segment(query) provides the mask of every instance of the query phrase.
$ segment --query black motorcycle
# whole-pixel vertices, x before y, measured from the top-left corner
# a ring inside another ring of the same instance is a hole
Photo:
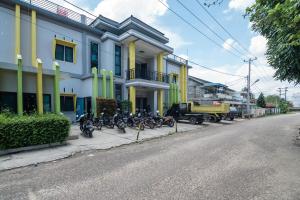
[[[152,117],[154,121],[156,127],[160,128],[161,127],[162,127],[164,121],[162,117],[160,115],[158,110],[156,113],[157,114],[152,116]]]
[[[84,114],[80,116],[78,120],[79,122],[80,129],[82,133],[83,136],[91,138],[93,137],[93,133],[94,129],[93,126],[93,122],[91,118],[90,114]]]
[[[106,111],[106,109],[103,109],[103,111],[100,115],[100,120],[99,118],[101,125],[101,126],[105,126],[109,128],[114,128],[114,124],[113,120]]]
[[[135,115],[132,113],[131,112],[127,119],[127,126],[132,128],[136,128],[136,127],[140,129],[140,130],[144,130],[145,126],[144,121],[140,113],[139,113],[136,115]]]
[[[115,125],[121,130],[122,130],[123,133],[126,133],[125,127],[126,129],[126,123],[124,122],[123,115],[121,113],[120,109],[117,109],[117,111],[113,117],[113,121],[114,125]]]

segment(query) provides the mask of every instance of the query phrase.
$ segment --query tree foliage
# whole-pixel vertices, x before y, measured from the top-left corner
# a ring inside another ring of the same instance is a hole
[[[260,94],[257,100],[257,106],[263,108],[267,107],[266,106],[265,98],[264,97],[263,93],[260,93]]]
[[[291,82],[298,84],[300,83],[300,0],[256,0],[256,3],[247,9],[246,12],[250,17],[250,21],[252,22],[252,29],[267,38],[267,50],[266,55],[268,62],[276,71],[274,77],[279,80]]]
[[[266,103],[275,105],[276,107],[278,105],[281,100],[281,98],[277,95],[269,95],[265,97],[265,99]]]

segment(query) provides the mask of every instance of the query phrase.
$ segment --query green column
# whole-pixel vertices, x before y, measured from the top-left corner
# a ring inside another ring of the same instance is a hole
[[[111,71],[109,71],[110,81],[110,98],[113,99],[114,99],[114,85],[113,72]]]
[[[17,107],[18,115],[23,115],[23,96],[22,79],[22,57],[21,55],[17,55],[17,63],[18,67],[17,74]]]
[[[102,79],[102,97],[105,98],[106,98],[106,71],[104,68],[102,71],[101,69]]]
[[[97,69],[98,68],[94,67],[92,69],[93,78],[92,87],[92,113],[96,114],[97,112],[96,113],[97,107],[96,99],[98,96],[98,74]]]
[[[174,88],[175,92],[174,90],[175,96],[174,94],[175,97],[174,103],[175,101],[175,103],[179,103],[178,99],[179,93],[179,89],[177,84],[174,84]]]
[[[60,79],[60,67],[58,63],[56,62],[54,62],[53,67],[55,75],[54,76],[54,104],[55,110],[54,110],[56,114],[60,114],[61,110],[60,109],[60,87],[59,83]]]
[[[169,106],[171,107],[173,103],[173,97],[172,93],[173,87],[172,83],[170,83],[169,94]]]

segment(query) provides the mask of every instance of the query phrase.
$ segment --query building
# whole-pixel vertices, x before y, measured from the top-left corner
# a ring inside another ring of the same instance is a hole
[[[194,101],[200,101],[204,103],[207,102],[207,103],[218,102],[224,102],[232,104],[238,103],[242,103],[243,99],[240,93],[236,91],[231,89],[227,86],[223,84],[217,83],[215,83],[201,79],[192,76],[188,76],[188,99]]]
[[[167,45],[169,39],[161,32],[132,16],[119,23],[103,16],[93,19],[46,0],[0,0],[0,90],[0,106],[2,110],[6,108],[19,113],[36,111],[40,113],[47,112],[62,112],[71,116],[75,116],[75,112],[79,113],[96,110],[96,97],[113,98],[119,101],[130,99],[133,113],[138,108],[150,107],[152,111],[157,109],[162,112],[172,103],[187,100],[187,90],[188,64],[186,60],[172,54],[174,49]]]

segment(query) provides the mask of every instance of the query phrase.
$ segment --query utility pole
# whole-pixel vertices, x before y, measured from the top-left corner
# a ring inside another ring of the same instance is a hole
[[[283,88],[278,88],[280,98],[281,100],[282,92],[283,90],[284,94],[284,98],[286,102],[287,96],[287,90],[288,92],[287,88],[289,87],[285,87]]]
[[[278,88],[280,99],[281,99],[282,92],[281,91],[282,88]]]
[[[251,73],[251,64],[254,60],[258,59],[256,57],[255,58],[251,59],[253,58],[249,58],[248,60],[244,60],[244,62],[248,62],[249,67],[248,71],[247,82],[247,113],[249,119],[250,117],[250,84],[251,78],[250,80],[251,76],[250,77]]]
[[[287,90],[288,92],[287,87],[284,88],[285,96],[285,102],[287,98]]]

